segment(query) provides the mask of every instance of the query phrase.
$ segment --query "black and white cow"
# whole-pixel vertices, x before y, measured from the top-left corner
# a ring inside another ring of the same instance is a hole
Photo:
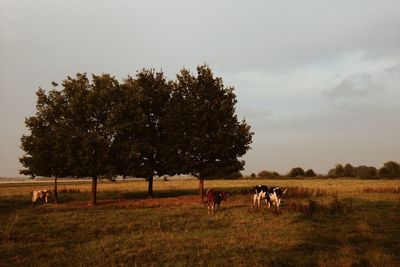
[[[281,188],[277,187],[271,187],[269,188],[268,197],[268,202],[267,204],[270,209],[271,204],[276,206],[278,211],[279,211],[281,202],[282,195],[286,192],[287,189],[286,188],[283,192]]]
[[[260,205],[260,202],[263,198],[270,209],[271,205],[271,204],[276,206],[279,211],[282,195],[286,192],[286,188],[283,192],[279,187],[269,187],[265,185],[258,185],[254,187],[254,193],[253,206],[256,206],[256,202],[259,209]]]
[[[267,202],[268,193],[269,189],[268,186],[264,185],[258,185],[254,187],[254,193],[253,206],[256,207],[256,203],[257,201],[257,206],[259,209],[260,205],[260,201],[263,199]]]

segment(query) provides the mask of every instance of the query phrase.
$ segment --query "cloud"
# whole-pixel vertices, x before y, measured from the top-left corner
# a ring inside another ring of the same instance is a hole
[[[238,106],[237,109],[237,111],[240,116],[244,116],[246,118],[257,119],[261,119],[273,116],[273,112],[269,110],[265,109],[261,110],[257,109],[255,109],[245,106]]]
[[[393,78],[397,79],[400,78],[400,64],[397,64],[391,67],[385,68],[384,71]]]
[[[333,88],[324,92],[323,95],[330,97],[357,97],[364,96],[373,91],[384,89],[383,85],[379,84],[371,78],[371,75],[367,73],[363,73],[359,74],[353,75],[343,78],[340,83]]]

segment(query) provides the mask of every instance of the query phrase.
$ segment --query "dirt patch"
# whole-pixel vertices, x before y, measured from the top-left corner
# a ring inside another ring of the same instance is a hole
[[[161,207],[182,206],[207,206],[206,202],[200,203],[198,195],[191,195],[187,196],[183,196],[164,198],[156,198],[134,199],[124,199],[102,200],[97,200],[97,207],[120,207],[143,208],[157,208]],[[89,201],[75,201],[71,202],[58,204],[48,204],[43,206],[44,208],[51,209],[71,209],[92,208],[88,206]],[[234,198],[236,199],[230,199],[226,202],[221,203],[221,206],[240,205],[251,203],[240,199]]]
[[[174,206],[193,205],[202,205],[199,200],[199,198],[196,194],[196,196],[183,196],[167,198],[157,198],[135,199],[125,199],[103,200],[97,200],[97,207],[107,207],[111,206],[120,207],[145,208],[153,208]],[[75,201],[71,202],[58,204],[53,204],[45,205],[46,208],[53,209],[67,209],[88,208],[88,201]]]

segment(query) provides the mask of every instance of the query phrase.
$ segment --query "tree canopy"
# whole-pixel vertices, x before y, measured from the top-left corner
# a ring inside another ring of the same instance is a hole
[[[129,77],[121,83],[109,74],[92,75],[90,80],[86,74],[77,73],[76,77],[68,77],[62,82],[60,91],[56,83],[52,83],[54,87],[48,94],[42,89],[37,90],[37,111],[35,115],[26,119],[25,123],[30,133],[21,137],[21,147],[26,153],[20,160],[25,169],[21,170],[22,174],[34,176],[48,176],[63,177],[67,176],[92,177],[92,191],[90,205],[96,205],[96,196],[97,178],[104,176],[110,177],[118,175],[144,177],[149,177],[149,193],[152,193],[152,176],[157,175],[192,174],[200,179],[201,192],[204,179],[219,177],[222,175],[236,173],[243,169],[244,161],[239,159],[249,148],[253,134],[245,121],[239,121],[235,113],[236,98],[232,87],[225,87],[221,78],[215,77],[207,65],[197,67],[197,76],[192,75],[188,70],[183,69],[174,81],[168,81],[162,72],[144,69],[138,72],[135,77]]]
[[[231,174],[242,170],[245,162],[238,159],[245,154],[250,147],[253,134],[250,130],[250,126],[244,121],[239,121],[235,113],[236,98],[233,87],[225,87],[220,77],[214,77],[210,67],[202,65],[197,68],[197,76],[193,75],[187,69],[183,69],[177,76],[177,80],[174,86],[164,122],[171,130],[168,135],[169,143],[174,155],[173,161],[180,164],[180,172],[191,174],[200,180],[199,193],[203,197],[203,184],[204,180],[218,175]]]

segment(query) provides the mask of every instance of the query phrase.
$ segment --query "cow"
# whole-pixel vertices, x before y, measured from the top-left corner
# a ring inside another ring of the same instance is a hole
[[[258,208],[262,205],[260,205],[260,200],[264,199],[269,209],[271,206],[271,204],[276,206],[278,211],[280,206],[281,200],[282,195],[286,192],[286,188],[283,192],[279,187],[269,187],[265,185],[258,185],[254,187],[254,191],[253,206]]]
[[[280,210],[280,206],[282,195],[286,193],[287,189],[286,188],[283,192],[281,188],[277,187],[270,187],[268,191],[268,208],[270,208],[271,204],[276,206],[278,211]]]
[[[257,208],[261,207],[260,206],[260,202],[263,198],[267,204],[268,193],[269,189],[268,186],[264,185],[258,185],[254,187],[254,193],[253,206],[256,207],[256,201],[257,203]]]
[[[51,189],[45,189],[47,190],[43,190],[33,191],[32,194],[32,203],[34,204],[38,203],[39,200],[43,200],[46,203],[48,203],[48,198],[51,194]]]
[[[208,208],[208,214],[213,214],[214,212],[215,206],[217,203],[218,207],[219,208],[220,208],[220,204],[223,200],[226,201],[230,194],[226,192],[212,189],[208,189],[206,193]]]

